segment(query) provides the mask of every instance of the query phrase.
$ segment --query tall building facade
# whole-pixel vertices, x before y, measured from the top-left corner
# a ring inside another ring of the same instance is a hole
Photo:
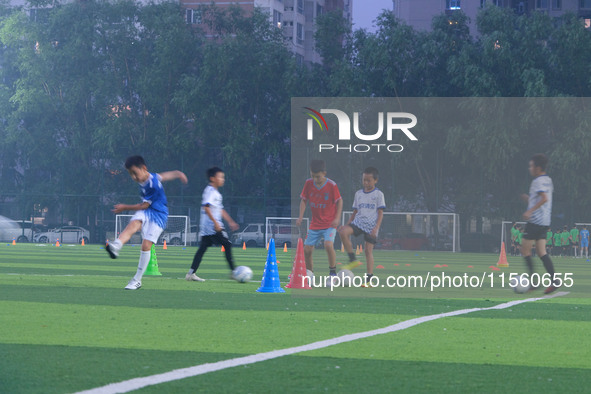
[[[316,50],[314,36],[316,29],[316,18],[324,13],[333,11],[342,12],[344,17],[352,24],[352,0],[251,0],[239,1],[209,0],[180,0],[181,5],[185,10],[187,23],[198,25],[202,23],[200,7],[214,4],[220,7],[238,6],[248,13],[252,13],[256,7],[268,15],[269,21],[274,27],[281,29],[289,48],[294,54],[298,63],[321,63],[322,59]]]
[[[579,16],[587,27],[591,27],[591,0],[393,0],[393,11],[395,16],[418,30],[430,30],[433,17],[442,13],[450,14],[462,10],[470,19],[470,30],[472,34],[476,34],[476,17],[479,10],[488,5],[514,9],[516,13],[521,14],[535,12],[544,12],[553,17],[558,17],[567,12],[571,12]]]

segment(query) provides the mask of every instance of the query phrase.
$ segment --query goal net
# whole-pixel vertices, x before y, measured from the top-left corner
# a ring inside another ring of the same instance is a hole
[[[173,215],[169,216],[167,225],[160,237],[158,241],[159,244],[163,243],[166,239],[167,245],[181,245],[186,246],[188,242],[194,242],[194,238],[196,238],[197,234],[189,231],[189,216],[184,216]],[[133,215],[116,215],[115,228],[115,234],[117,238],[120,233],[129,223]],[[142,241],[140,231],[132,236],[128,243],[139,245]]]
[[[297,218],[283,217],[266,217],[265,222],[265,245],[267,245],[272,237],[275,241],[276,248],[287,246],[287,248],[296,247],[298,240],[300,237],[305,239],[307,230],[309,225],[309,218],[304,218],[300,226],[296,225]]]
[[[382,223],[378,235],[378,241],[375,248],[385,250],[427,250],[460,252],[459,215],[454,213],[420,213],[398,212],[384,212]],[[352,211],[344,211],[342,215],[342,224],[346,224],[353,213]],[[364,240],[362,235],[352,238],[353,247],[363,244]],[[338,242],[335,238],[335,247],[340,247],[340,240],[337,236]]]

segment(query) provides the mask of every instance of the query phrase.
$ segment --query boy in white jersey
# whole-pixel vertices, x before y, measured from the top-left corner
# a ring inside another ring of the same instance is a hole
[[[383,193],[376,186],[379,177],[379,173],[377,169],[373,167],[369,167],[364,170],[362,179],[363,185],[363,189],[357,191],[354,198],[353,208],[353,212],[346,225],[342,226],[339,230],[339,234],[350,261],[349,266],[353,266],[361,264],[357,260],[353,251],[352,243],[350,239],[351,235],[356,236],[363,234],[365,242],[365,252],[367,267],[367,272],[364,283],[366,287],[373,275],[374,262],[373,253],[374,246],[377,242],[378,233],[383,217],[383,211],[385,208],[385,201]]]
[[[226,220],[233,231],[239,228],[238,224],[232,219],[224,209],[223,204],[223,199],[218,189],[224,185],[225,181],[225,173],[218,167],[213,167],[207,170],[206,175],[209,181],[208,185],[204,190],[202,197],[200,224],[200,246],[194,257],[192,265],[185,278],[188,281],[205,281],[195,274],[202,260],[204,254],[208,248],[213,245],[222,245],[225,250],[225,256],[231,270],[234,271],[234,264],[232,256],[232,244],[228,238],[227,234],[224,230],[224,225],[222,219]]]
[[[546,252],[546,233],[551,221],[552,198],[553,192],[553,184],[551,179],[546,173],[546,169],[548,161],[547,157],[542,154],[536,154],[529,160],[529,169],[530,175],[534,178],[530,186],[529,195],[523,195],[523,199],[529,204],[525,213],[524,211],[523,218],[527,221],[521,247],[521,252],[524,258],[530,274],[530,278],[534,271],[532,257],[532,248],[535,241],[536,252],[542,261],[546,270],[550,276],[552,283],[543,293],[547,294],[551,293],[559,287],[556,282],[554,277],[555,272],[551,258]]]
[[[142,244],[139,262],[136,274],[129,282],[125,289],[134,290],[141,288],[141,280],[150,259],[152,245],[157,242],[160,235],[167,224],[168,214],[167,199],[161,182],[179,179],[185,184],[189,181],[182,171],[170,171],[157,174],[148,172],[144,159],[140,156],[132,156],[126,159],[125,166],[133,180],[139,183],[142,203],[133,205],[117,204],[112,211],[116,214],[126,211],[136,211],[129,223],[116,240],[106,246],[106,250],[113,259],[118,257],[121,247],[130,239],[132,235],[141,230]]]

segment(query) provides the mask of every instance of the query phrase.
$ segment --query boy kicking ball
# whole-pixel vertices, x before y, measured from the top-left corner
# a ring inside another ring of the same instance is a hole
[[[112,211],[116,214],[126,211],[136,211],[129,223],[116,240],[105,247],[112,259],[117,258],[123,245],[128,242],[132,235],[141,230],[142,243],[139,262],[136,274],[129,282],[125,289],[134,290],[141,288],[141,280],[146,268],[149,264],[152,245],[157,242],[160,235],[167,224],[168,214],[167,199],[161,182],[179,179],[185,184],[189,181],[182,171],[170,171],[157,174],[149,172],[142,156],[130,156],[125,163],[125,167],[133,180],[140,184],[141,203],[132,205],[120,204],[115,205]]]
[[[362,178],[363,185],[363,189],[357,191],[354,198],[353,208],[353,212],[347,224],[338,229],[339,234],[345,250],[348,254],[350,262],[348,265],[352,267],[360,264],[357,259],[353,250],[352,244],[350,239],[351,235],[356,236],[363,234],[365,242],[365,252],[367,267],[367,272],[363,287],[368,287],[370,281],[373,276],[374,261],[373,254],[373,248],[377,241],[378,232],[383,218],[383,211],[385,208],[385,201],[383,193],[376,186],[378,181],[379,173],[377,169],[373,167],[369,167],[364,170]]]
[[[202,282],[206,280],[196,275],[196,273],[201,263],[203,257],[208,248],[213,245],[221,245],[224,247],[226,260],[234,278],[234,271],[235,267],[232,255],[232,244],[224,228],[223,219],[229,224],[231,230],[235,231],[239,228],[238,224],[234,221],[224,209],[222,196],[218,189],[224,185],[225,181],[225,173],[218,167],[212,167],[205,172],[209,183],[204,190],[202,197],[200,224],[200,246],[195,255],[190,269],[184,278],[188,281],[195,281]]]

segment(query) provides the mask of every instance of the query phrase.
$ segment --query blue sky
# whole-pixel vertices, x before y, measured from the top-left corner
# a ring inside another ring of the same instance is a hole
[[[392,10],[392,0],[353,0],[353,17],[354,29],[364,28],[371,32],[375,31],[375,26],[373,26],[373,22],[383,9]]]

